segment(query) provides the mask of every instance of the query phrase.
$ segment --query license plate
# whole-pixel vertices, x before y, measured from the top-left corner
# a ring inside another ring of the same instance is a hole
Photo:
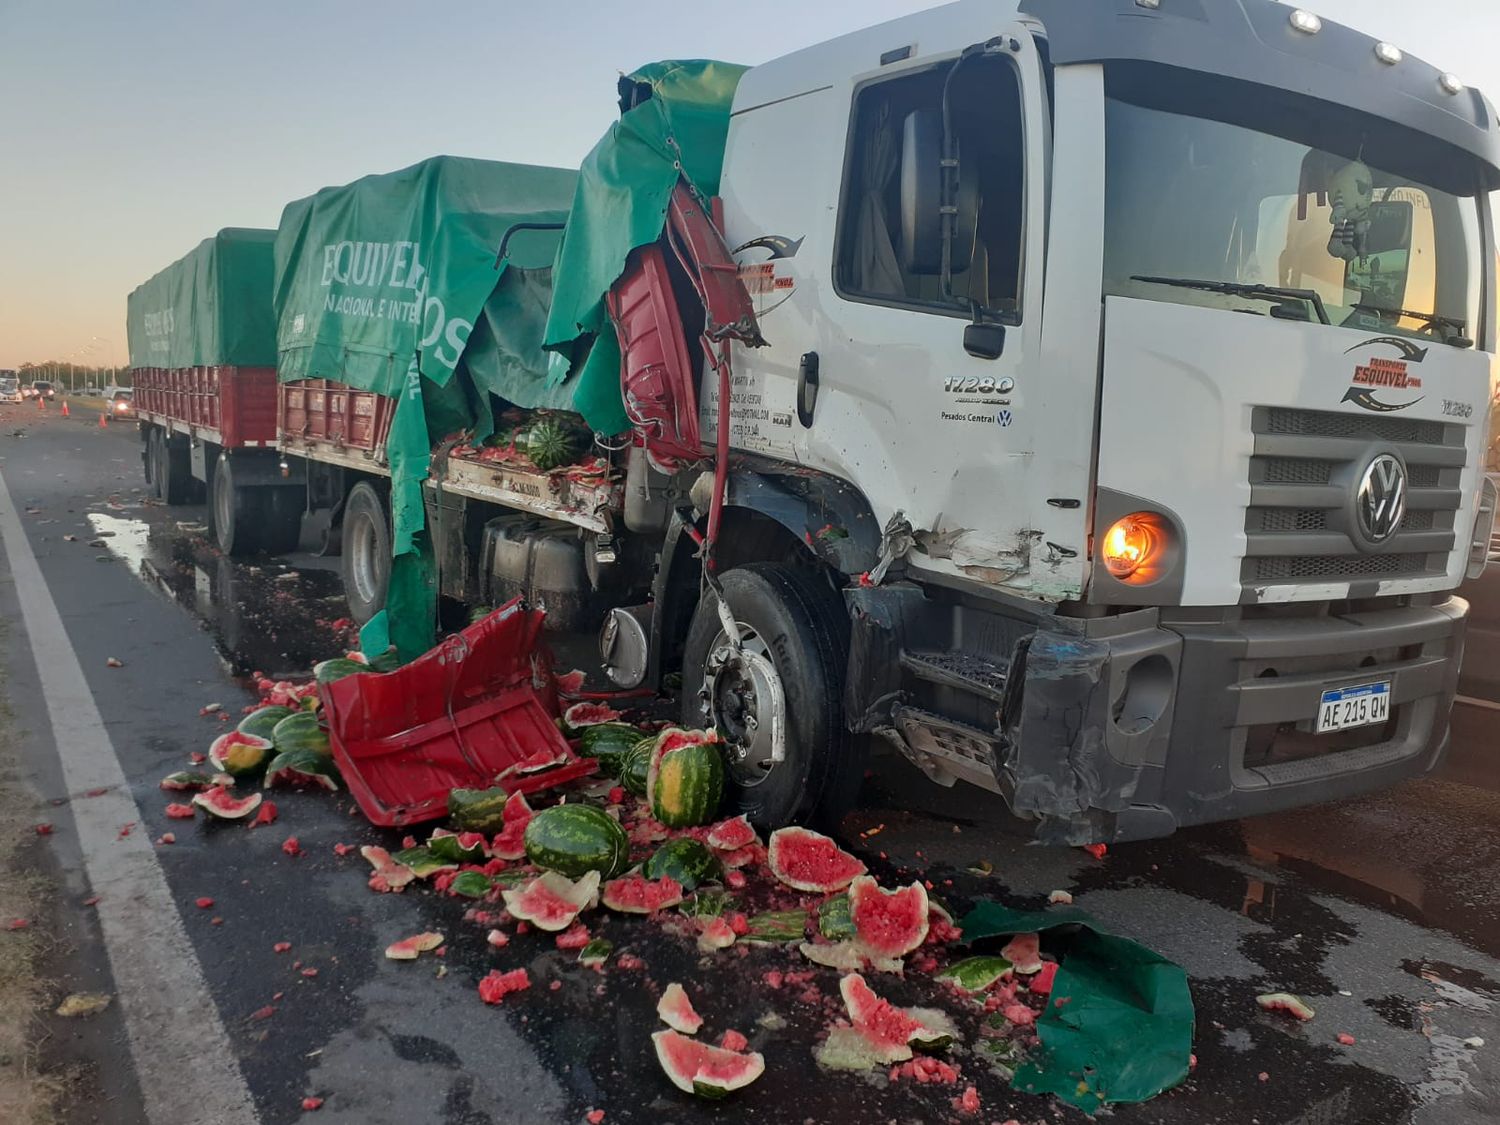
[[[1390,680],[1374,683],[1329,690],[1322,692],[1316,728],[1317,733],[1337,731],[1385,722],[1390,716]]]

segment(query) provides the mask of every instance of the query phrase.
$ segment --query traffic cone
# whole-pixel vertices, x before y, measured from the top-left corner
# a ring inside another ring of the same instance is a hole
[[[45,400],[41,394],[37,394],[37,399],[38,409],[45,411]]]
[[[65,418],[70,417],[69,405],[66,399],[62,402],[61,412],[61,416]]]
[[[101,413],[99,417],[98,427],[102,429],[107,428],[108,417],[106,413]]]

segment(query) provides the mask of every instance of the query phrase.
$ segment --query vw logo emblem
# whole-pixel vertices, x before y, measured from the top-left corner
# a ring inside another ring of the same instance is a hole
[[[1385,541],[1399,528],[1404,514],[1407,482],[1406,471],[1401,461],[1392,454],[1384,453],[1376,456],[1370,461],[1360,479],[1355,496],[1355,509],[1360,528],[1372,544]]]

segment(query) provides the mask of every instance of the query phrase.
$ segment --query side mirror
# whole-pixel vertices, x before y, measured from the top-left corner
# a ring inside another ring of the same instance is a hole
[[[918,276],[938,276],[942,269],[942,157],[944,145],[942,114],[940,109],[922,109],[906,115],[902,137],[900,196],[902,240],[900,254],[903,271]],[[969,268],[976,238],[978,204],[977,173],[971,162],[960,161],[956,190],[951,263],[951,272],[960,273]]]

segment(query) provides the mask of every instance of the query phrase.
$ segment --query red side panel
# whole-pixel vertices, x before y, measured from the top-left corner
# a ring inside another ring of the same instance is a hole
[[[225,447],[236,447],[248,442],[273,445],[276,437],[276,379],[274,367],[209,366],[173,369],[143,368],[133,371],[136,410],[152,413],[193,427],[218,433]]]
[[[486,788],[509,770],[502,783],[511,791],[531,792],[590,774],[597,768],[593,760],[575,757],[533,684],[533,656],[537,653],[544,613],[526,608],[518,599],[499,609],[395,672],[355,674],[320,687],[333,754],[345,781],[364,814],[376,825],[403,826],[446,815],[447,794],[455,787]],[[542,772],[517,773],[514,768],[529,760],[560,763]]]
[[[372,452],[383,449],[390,426],[394,404],[392,399],[330,380],[315,379],[280,384],[280,428],[283,438]]]
[[[646,452],[659,464],[668,467],[679,461],[693,461],[703,456],[697,417],[696,372],[688,353],[680,311],[673,291],[661,246],[653,244],[632,251],[624,273],[607,294],[607,306],[618,335],[622,353],[621,381],[626,415],[644,440]]]

